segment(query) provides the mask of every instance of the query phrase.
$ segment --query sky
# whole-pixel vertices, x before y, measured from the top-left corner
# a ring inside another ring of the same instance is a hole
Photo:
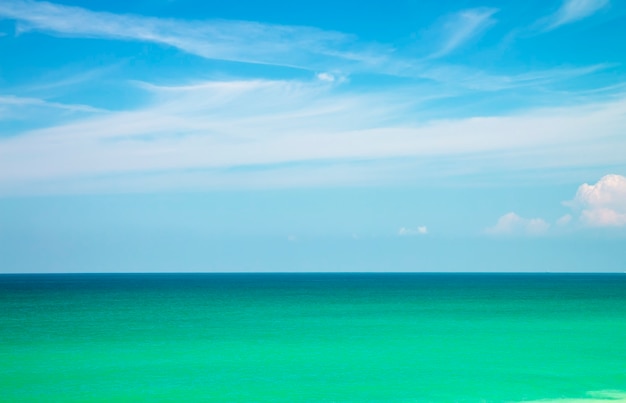
[[[0,273],[67,272],[168,272],[331,271],[626,272],[626,3],[616,0],[531,0],[522,2],[459,0],[440,2],[410,0],[330,2],[156,0],[127,2],[3,0],[0,4]]]

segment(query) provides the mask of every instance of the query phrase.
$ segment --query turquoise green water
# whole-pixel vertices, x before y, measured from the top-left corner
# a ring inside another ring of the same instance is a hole
[[[545,399],[565,402],[626,401],[626,359],[626,275],[322,275],[189,275],[90,275],[0,276],[0,401],[14,402],[169,401],[276,402],[515,402]]]

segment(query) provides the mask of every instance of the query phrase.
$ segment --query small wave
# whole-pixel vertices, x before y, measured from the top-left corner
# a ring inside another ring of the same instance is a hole
[[[626,392],[622,391],[609,390],[605,391],[596,391],[587,393],[587,397],[579,398],[564,398],[546,399],[518,402],[521,403],[626,403]]]

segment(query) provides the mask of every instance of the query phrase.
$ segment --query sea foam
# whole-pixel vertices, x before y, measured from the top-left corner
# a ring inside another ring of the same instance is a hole
[[[546,399],[518,402],[521,403],[626,403],[626,392],[614,390],[608,390],[604,391],[595,391],[586,393],[588,397],[578,398],[566,398]]]

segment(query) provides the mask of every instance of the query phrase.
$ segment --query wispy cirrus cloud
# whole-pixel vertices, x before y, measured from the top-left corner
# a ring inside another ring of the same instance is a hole
[[[69,89],[78,88],[91,83],[101,83],[108,75],[112,75],[124,65],[123,61],[102,66],[85,68],[85,66],[77,65],[65,66],[64,68],[48,72],[40,77],[33,78],[28,84],[16,87],[9,87],[10,91],[17,92],[24,94],[32,94],[37,97],[51,98],[58,94],[62,94]]]
[[[58,109],[62,109],[75,112],[102,112],[104,110],[87,105],[69,104],[58,102],[50,102],[42,99],[34,98],[27,98],[12,96],[0,96],[0,106],[9,107],[38,106]],[[0,115],[0,120],[6,119],[8,117]]]
[[[63,102],[56,102],[40,98],[8,95],[0,95],[0,139],[18,135],[24,131],[34,128],[47,127],[75,121],[79,119],[101,115],[107,112],[105,109],[97,108],[89,105]],[[3,148],[0,140],[0,150]]]
[[[7,0],[0,3],[0,17],[14,19],[20,23],[19,32],[34,30],[75,37],[107,38],[121,40],[151,42],[169,46],[206,58],[313,69],[324,63],[324,59],[340,60],[345,63],[375,63],[379,56],[370,51],[354,49],[354,37],[346,34],[309,27],[265,24],[255,22],[218,20],[204,21],[187,21],[92,11],[83,8],[29,0]]]
[[[491,17],[499,10],[492,8],[476,8],[464,10],[447,17],[438,25],[437,30],[441,32],[439,35],[442,37],[440,48],[428,57],[432,59],[442,57],[451,53],[471,40],[482,33],[496,21]]]
[[[504,75],[489,74],[483,71],[453,65],[439,64],[421,68],[417,75],[442,83],[453,83],[465,89],[488,92],[493,92],[517,88],[545,85],[561,82],[610,69],[613,65],[605,63],[582,67],[558,67],[550,69],[532,71],[527,73]]]
[[[556,12],[556,13],[544,20],[546,28],[544,29],[551,30],[564,25],[569,24],[589,17],[608,6],[610,2],[609,0],[564,0],[560,8]]]
[[[574,107],[537,109],[518,114],[416,122],[406,118],[410,97],[400,97],[396,91],[364,94],[339,93],[324,81],[241,80],[237,81],[213,81],[175,87],[144,85],[153,100],[145,107],[130,111],[104,112],[69,123],[15,133],[11,138],[0,139],[0,191],[11,193],[18,187],[26,193],[47,184],[82,179],[87,183],[96,178],[109,177],[109,187],[143,175],[155,186],[170,188],[192,180],[203,184],[199,187],[226,186],[248,186],[252,181],[257,186],[292,186],[302,182],[351,184],[373,181],[384,183],[399,181],[409,173],[432,178],[442,175],[456,177],[487,170],[518,170],[622,163],[625,140],[621,134],[626,123],[626,99]],[[282,172],[289,176],[280,180]]]
[[[433,178],[438,176],[459,177],[480,172],[623,164],[621,130],[626,124],[626,99],[619,88],[612,91],[612,100],[562,108],[540,108],[523,105],[519,112],[479,113],[463,119],[439,107],[439,119],[429,117],[428,102],[466,97],[470,94],[539,87],[542,97],[549,84],[596,73],[612,66],[604,63],[587,66],[556,66],[543,70],[495,74],[467,66],[445,64],[442,58],[464,47],[494,23],[495,9],[479,8],[452,13],[439,26],[438,49],[428,58],[418,59],[388,45],[366,43],[351,35],[309,27],[274,25],[243,21],[190,21],[101,12],[33,0],[6,0],[0,3],[0,17],[16,20],[22,33],[34,30],[56,36],[146,42],[172,47],[201,58],[295,67],[309,71],[310,80],[251,79],[207,80],[182,71],[177,85],[166,86],[132,81],[115,71],[121,64],[70,74],[61,74],[14,88],[19,95],[0,98],[0,120],[10,120],[22,116],[40,117],[39,110],[66,112],[70,119],[49,119],[43,124],[16,124],[0,143],[0,192],[58,189],[139,188],[146,185],[165,188],[188,184],[202,189],[223,186],[293,186],[299,184],[348,184],[407,180],[407,175]],[[105,74],[138,99],[124,110],[103,111],[82,104],[81,92],[55,97],[62,90],[95,82]],[[404,84],[375,89],[351,86],[349,75],[360,72],[401,77]]]
[[[604,65],[577,67],[562,67],[519,74],[504,75],[462,66],[442,64],[438,59],[453,52],[477,37],[495,22],[493,16],[498,10],[491,8],[467,9],[445,17],[435,30],[435,36],[439,46],[429,57],[420,59],[409,57],[390,45],[362,42],[355,35],[309,27],[268,24],[246,21],[218,20],[182,20],[93,11],[84,8],[30,0],[5,0],[0,5],[0,18],[17,20],[19,32],[39,31],[53,35],[128,41],[148,42],[172,47],[203,58],[257,64],[273,65],[307,70],[318,74],[322,72],[321,78],[340,78],[359,72],[430,80],[463,89],[486,91],[496,91],[520,86],[556,82],[595,72]]]

